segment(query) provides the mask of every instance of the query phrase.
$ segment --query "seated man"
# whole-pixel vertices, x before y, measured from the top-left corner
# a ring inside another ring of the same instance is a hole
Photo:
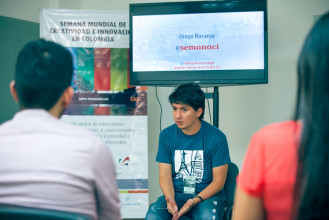
[[[173,109],[173,116],[175,123],[162,131],[160,134],[158,151],[156,161],[159,162],[159,179],[161,189],[164,195],[158,198],[150,207],[146,215],[146,219],[171,219],[175,220],[181,218],[203,219],[207,220],[214,219],[223,219],[223,215],[225,210],[225,193],[223,189],[226,178],[228,166],[230,159],[226,136],[218,129],[206,122],[202,120],[204,114],[205,102],[205,94],[197,84],[185,84],[180,86],[168,97]]]
[[[70,85],[72,80],[73,70],[73,63],[71,54],[67,49],[55,43],[43,40],[39,40],[27,44],[20,52],[17,59],[14,81],[10,82],[10,90],[15,100],[19,102],[20,110],[12,119],[0,125],[0,204],[13,205],[56,210],[84,214],[94,219],[115,220],[121,219],[120,210],[120,203],[118,193],[114,163],[109,149],[97,136],[86,130],[60,121],[59,118],[65,109],[70,104],[73,94],[73,89]]]

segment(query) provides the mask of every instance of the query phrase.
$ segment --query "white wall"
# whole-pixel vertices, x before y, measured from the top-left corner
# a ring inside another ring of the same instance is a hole
[[[219,88],[219,126],[227,136],[232,160],[241,168],[242,163],[251,135],[260,128],[269,123],[291,119],[294,111],[296,88],[296,61],[304,39],[312,24],[315,15],[320,15],[329,10],[329,0],[268,0],[268,38],[269,84],[261,85]],[[29,0],[0,0],[0,15],[39,23],[39,8],[80,9],[126,10],[128,10],[129,3],[154,2],[158,1],[124,0]],[[155,95],[155,88],[150,86],[148,90],[149,164],[149,174],[150,202],[161,194],[158,182],[158,167],[155,158],[158,140],[160,115],[160,108]],[[162,128],[172,124],[171,108],[168,102],[168,96],[173,88],[158,88],[158,95],[163,108]],[[205,120],[209,121],[208,109],[206,108]],[[212,111],[212,99],[210,105]],[[209,88],[209,92],[214,91]]]

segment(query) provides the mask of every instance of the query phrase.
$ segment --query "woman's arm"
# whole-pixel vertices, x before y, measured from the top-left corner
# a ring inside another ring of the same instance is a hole
[[[264,209],[263,204],[261,198],[252,196],[243,191],[239,186],[237,186],[235,194],[233,210],[233,219],[236,220],[257,220],[264,219]]]

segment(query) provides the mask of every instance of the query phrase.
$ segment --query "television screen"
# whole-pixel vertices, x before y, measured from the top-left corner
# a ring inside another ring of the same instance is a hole
[[[267,36],[266,1],[239,2],[217,1],[204,2],[184,2],[137,4],[130,4],[130,85],[151,85],[168,86],[177,85],[188,82],[194,82],[204,85],[231,85],[267,83]]]

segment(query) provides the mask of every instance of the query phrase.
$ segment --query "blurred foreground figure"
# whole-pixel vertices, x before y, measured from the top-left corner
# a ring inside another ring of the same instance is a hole
[[[277,219],[283,220],[288,219],[301,219],[305,220],[316,219],[329,219],[329,101],[329,13],[327,13],[315,24],[306,39],[298,60],[298,93],[295,120],[278,123],[266,126],[259,131],[252,137],[242,170],[239,177],[235,200],[234,213],[234,219],[238,220]]]
[[[88,131],[60,121],[59,118],[71,101],[73,94],[73,89],[70,85],[72,80],[73,70],[72,56],[67,49],[55,43],[43,40],[39,40],[27,44],[18,55],[14,80],[10,84],[10,89],[14,98],[19,104],[21,110],[10,120],[0,125],[0,204],[13,205],[56,210],[83,214],[93,219],[116,220],[121,219],[120,210],[120,204],[117,187],[114,162],[108,147],[95,135]]]

